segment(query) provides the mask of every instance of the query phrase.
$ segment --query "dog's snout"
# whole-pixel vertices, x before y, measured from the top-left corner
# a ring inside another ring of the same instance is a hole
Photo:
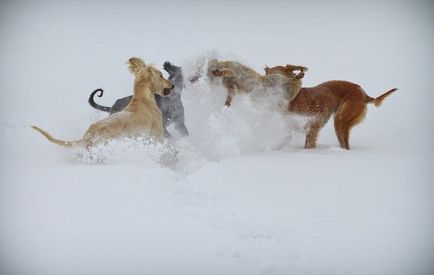
[[[168,96],[171,92],[173,88],[173,87],[169,88],[165,88],[163,91],[163,96]]]
[[[174,89],[175,88],[174,84],[171,84],[171,85],[170,89]]]

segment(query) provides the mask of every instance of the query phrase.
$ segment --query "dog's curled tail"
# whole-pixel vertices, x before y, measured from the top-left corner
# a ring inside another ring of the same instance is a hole
[[[47,138],[49,141],[59,145],[67,147],[71,147],[79,144],[79,141],[65,141],[57,139],[53,137],[48,133],[42,129],[36,126],[32,126],[34,125],[30,126],[35,130],[37,131]]]
[[[373,98],[369,96],[367,96],[366,101],[368,103],[374,103],[376,107],[382,106],[381,105],[385,98],[392,94],[394,92],[398,90],[398,88],[394,88],[392,89],[391,89],[380,96],[376,98]]]
[[[95,94],[99,92],[100,92],[98,96],[98,97],[102,97],[104,92],[103,89],[99,88],[99,89],[94,90],[91,94],[88,100],[89,104],[94,108],[101,111],[110,112],[111,110],[111,108],[109,107],[103,106],[96,103],[95,104],[94,98]]]

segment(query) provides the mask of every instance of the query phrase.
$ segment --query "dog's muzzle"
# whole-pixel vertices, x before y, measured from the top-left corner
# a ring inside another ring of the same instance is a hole
[[[163,94],[164,96],[168,96],[170,94],[174,87],[174,85],[172,85],[171,88],[167,88],[163,89]]]

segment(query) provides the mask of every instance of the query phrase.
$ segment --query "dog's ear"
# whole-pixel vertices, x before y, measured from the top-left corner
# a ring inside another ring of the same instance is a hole
[[[292,71],[291,72],[295,70],[299,70],[299,66],[296,66],[291,64],[287,64],[285,67],[288,71]]]
[[[145,62],[141,59],[137,57],[132,57],[128,60],[127,64],[131,64],[137,66],[146,66]]]
[[[266,65],[265,64],[264,70],[267,75],[270,70],[270,68]]]
[[[294,65],[288,64],[285,66],[287,70],[292,71],[298,70],[302,72],[304,72],[308,70],[308,68],[304,66],[300,65]]]
[[[129,71],[135,75],[137,75],[141,73],[146,66],[144,62],[139,58],[135,57],[131,57],[127,62]]]
[[[304,66],[301,66],[300,64],[299,68],[301,72],[309,71],[308,70],[308,68]]]

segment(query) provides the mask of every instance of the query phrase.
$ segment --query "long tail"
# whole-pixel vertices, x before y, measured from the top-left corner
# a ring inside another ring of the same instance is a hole
[[[381,105],[385,98],[392,94],[394,92],[398,90],[398,88],[394,88],[392,89],[391,89],[380,96],[376,98],[374,98],[367,96],[366,101],[368,103],[374,103],[376,107],[382,106]]]
[[[57,139],[53,137],[48,133],[40,128],[36,126],[31,126],[32,128],[40,133],[46,137],[49,141],[59,145],[67,147],[71,147],[77,145],[79,145],[80,141],[65,141]]]
[[[94,97],[97,92],[101,92],[100,93],[98,96],[98,97],[102,97],[103,93],[103,89],[95,89],[91,94],[88,100],[89,104],[94,108],[102,111],[109,112],[110,112],[111,108],[109,107],[103,106],[96,103],[95,104]]]

